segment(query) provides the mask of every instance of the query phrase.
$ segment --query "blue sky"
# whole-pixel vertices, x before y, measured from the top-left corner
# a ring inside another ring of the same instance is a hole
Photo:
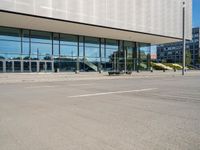
[[[193,0],[193,27],[195,27],[200,26],[200,0]]]

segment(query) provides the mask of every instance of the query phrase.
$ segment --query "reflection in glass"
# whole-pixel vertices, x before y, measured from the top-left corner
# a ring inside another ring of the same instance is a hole
[[[52,63],[50,62],[46,62],[46,71],[51,72],[52,70]]]
[[[39,62],[39,70],[40,72],[44,72],[45,70],[45,66],[46,68],[45,63],[46,62]]]
[[[84,61],[85,67],[85,71],[98,71],[99,69],[100,58],[99,53],[100,55],[100,49],[99,40],[98,38],[86,37],[85,38],[85,57]]]
[[[106,44],[105,48],[106,46],[105,53],[106,51],[105,57],[106,55],[105,61],[104,70],[109,71],[113,70],[117,70],[118,55],[119,45],[118,47],[118,42],[119,41],[115,40],[106,39]]]
[[[2,74],[3,70],[3,61],[0,61],[0,71]]]
[[[22,58],[27,59],[31,58],[30,57],[30,47],[31,49],[30,44],[30,39],[31,41],[30,36],[30,31],[28,30],[22,30]]]
[[[35,31],[31,31],[31,59],[49,60],[51,59],[52,53],[52,34],[48,32]]]
[[[14,61],[14,72],[21,72],[21,62],[19,61]]]
[[[20,58],[21,56],[20,57],[21,49],[21,45],[20,30],[18,29],[4,27],[0,27],[0,55],[4,54],[3,55],[5,56],[6,54],[6,58],[10,59],[14,59],[13,58],[12,56],[9,55],[15,55],[15,58]]]
[[[77,36],[62,34],[60,36],[60,53],[61,57],[70,57],[72,58],[77,57],[78,53],[78,51],[76,50],[78,50],[77,46],[78,46],[77,40]]]
[[[126,70],[131,71],[135,70],[138,68],[142,70],[148,70],[150,65],[150,44],[142,43],[135,43],[130,41],[126,41],[110,39],[81,36],[80,36],[49,32],[37,31],[22,29],[9,28],[5,27],[0,27],[0,72],[2,71],[1,67],[8,72],[24,70],[24,72],[30,72],[29,69],[33,72],[40,71],[45,71],[52,70],[53,67],[57,70],[64,71],[74,71],[78,69],[78,67],[80,71],[102,71],[100,70],[111,71],[115,70],[117,71],[121,71],[125,70],[125,63],[127,67]],[[3,68],[1,60],[6,60],[5,68]],[[48,61],[45,66],[44,60],[53,61],[54,66]],[[23,65],[20,64],[18,60],[23,60]],[[38,67],[36,61],[40,62]]]
[[[150,55],[150,44],[142,43],[140,43],[139,46],[139,64],[140,70],[149,70],[150,68],[150,58],[151,60]]]
[[[13,70],[13,69],[12,66],[13,68],[12,62],[13,61],[6,61],[6,72],[12,72]]]
[[[136,62],[134,58],[137,58],[134,56],[136,53],[136,49],[135,44],[134,42],[126,41],[124,43],[124,50],[126,53],[126,61],[127,61],[126,63],[127,67],[126,69],[127,71],[131,71],[135,70],[136,66]]]
[[[37,72],[37,62],[31,62],[31,72]]]
[[[78,53],[78,37],[73,35],[61,34],[60,35],[60,61],[59,63],[60,71],[75,71],[76,69],[76,65]]]
[[[60,50],[59,49],[60,47],[59,46],[60,42],[59,41],[60,39],[58,38],[60,38],[58,33],[54,33],[53,36],[53,54],[54,58],[58,58],[60,54]]]
[[[24,72],[29,72],[30,71],[29,66],[29,61],[24,61],[23,64],[24,68]]]

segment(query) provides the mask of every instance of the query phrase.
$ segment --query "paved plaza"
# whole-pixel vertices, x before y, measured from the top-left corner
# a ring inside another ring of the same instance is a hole
[[[200,150],[200,72],[187,72],[185,77],[181,77],[180,72],[169,72],[141,73],[128,76],[112,76],[110,77],[105,74],[89,73],[81,73],[77,75],[70,73],[48,74],[0,74],[0,150]]]

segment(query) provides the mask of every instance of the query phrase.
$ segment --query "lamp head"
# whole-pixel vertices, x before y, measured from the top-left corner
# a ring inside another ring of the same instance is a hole
[[[184,8],[186,4],[185,0],[183,0],[183,6]]]

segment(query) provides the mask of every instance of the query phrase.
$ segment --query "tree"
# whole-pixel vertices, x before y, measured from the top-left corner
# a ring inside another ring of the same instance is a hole
[[[185,62],[186,66],[191,64],[192,60],[192,58],[190,50],[187,49],[186,52],[186,57]]]

